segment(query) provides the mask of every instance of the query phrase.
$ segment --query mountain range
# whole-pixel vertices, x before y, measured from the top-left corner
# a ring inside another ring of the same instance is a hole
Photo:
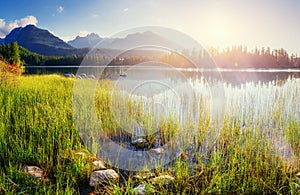
[[[67,43],[58,37],[54,35],[47,30],[39,28],[33,25],[28,25],[24,27],[19,27],[12,30],[4,39],[0,39],[0,44],[4,43],[5,44],[12,43],[16,41],[21,46],[33,52],[47,56],[54,56],[81,55],[88,53],[90,49],[96,47],[104,53],[108,53],[108,55],[114,50],[126,50],[134,48],[138,46],[153,45],[159,45],[165,47],[179,50],[182,49],[179,45],[171,41],[166,38],[154,33],[150,31],[141,32],[133,34],[129,34],[123,38],[101,38],[98,34],[92,33],[84,37],[77,36],[74,40],[72,40]]]
[[[179,50],[179,49],[183,49],[177,44],[161,36],[150,31],[144,31],[146,32],[141,32],[132,34],[128,34],[125,38],[102,38],[100,37],[96,34],[92,33],[88,35],[85,37],[81,37],[77,36],[74,40],[68,42],[70,45],[76,48],[83,48],[87,47],[91,48],[95,47],[100,48],[105,48],[123,50],[127,50],[133,48],[146,46],[157,45]]]
[[[99,42],[103,40],[98,34],[92,33],[84,37],[77,36],[74,40],[68,41],[68,44],[76,48],[92,48],[96,46]]]

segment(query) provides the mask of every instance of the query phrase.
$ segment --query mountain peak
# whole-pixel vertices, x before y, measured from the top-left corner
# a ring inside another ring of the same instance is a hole
[[[111,48],[118,49],[125,49],[139,47],[139,46],[152,45],[162,46],[168,48],[181,50],[182,48],[177,44],[171,41],[167,38],[160,35],[149,30],[147,31],[134,33],[132,34],[128,34],[125,38],[119,39],[115,39],[110,45]]]
[[[37,26],[33,24],[29,24],[26,26],[22,28],[30,28],[28,29],[33,28],[37,28]]]
[[[102,39],[98,34],[94,33],[91,33],[83,37],[77,35],[75,39],[68,42],[70,45],[76,48],[91,48],[93,47],[101,41]]]
[[[73,49],[73,47],[69,45],[59,38],[50,33],[48,30],[41,29],[31,24],[24,27],[15,28],[5,37],[4,42],[5,44],[12,43],[16,41],[18,42],[18,44],[33,52],[34,52],[45,55],[59,55],[62,53],[58,50],[71,49]]]

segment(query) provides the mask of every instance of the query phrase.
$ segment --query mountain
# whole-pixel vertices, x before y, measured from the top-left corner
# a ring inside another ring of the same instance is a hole
[[[130,34],[123,38],[107,38],[103,39],[93,32],[85,37],[81,37],[77,36],[74,40],[70,41],[67,43],[52,34],[47,30],[41,29],[33,25],[28,25],[26,26],[13,29],[4,39],[0,40],[0,44],[2,42],[6,44],[11,43],[17,41],[19,45],[33,52],[47,56],[56,56],[79,55],[84,55],[88,53],[90,49],[97,45],[97,47],[101,53],[107,53],[107,55],[112,55],[118,51],[131,49],[135,49],[140,50],[137,47],[148,45],[157,45],[162,47],[169,48],[176,50],[180,50],[184,49],[177,44],[169,40],[168,39],[150,31],[141,32]],[[133,52],[131,55],[136,54]],[[100,42],[99,46],[97,44]]]
[[[28,25],[26,26],[13,29],[5,38],[4,41],[5,44],[12,43],[16,41],[17,41],[19,45],[24,47],[29,50],[36,53],[48,56],[60,56],[71,55],[75,54],[84,53],[83,51],[79,50],[77,50],[59,38],[55,36],[48,31],[43,29],[37,28],[36,26],[32,25]]]
[[[117,49],[125,50],[138,47],[147,45],[148,46],[152,45],[153,46],[159,46],[169,48],[176,50],[182,50],[183,48],[177,44],[171,41],[166,38],[159,35],[150,31],[146,31],[144,32],[140,32],[132,34],[127,35],[125,38],[105,39],[99,46],[100,47],[106,48]]]
[[[99,48],[115,49],[120,50],[125,50],[139,46],[152,45],[157,45],[177,50],[181,50],[184,48],[182,48],[177,44],[161,36],[150,31],[144,31],[146,32],[141,32],[133,34],[129,34],[124,38],[100,38],[97,34],[93,33],[88,35],[85,37],[81,37],[77,36],[74,40],[68,42],[70,45],[76,48],[92,48],[96,46]],[[96,44],[101,43],[98,45]]]
[[[0,38],[0,44],[4,43],[4,39]]]
[[[68,41],[68,45],[69,44],[74,47],[77,48],[92,48],[98,44],[99,42],[103,40],[100,36],[94,33],[92,33],[84,37],[77,36],[74,40]]]

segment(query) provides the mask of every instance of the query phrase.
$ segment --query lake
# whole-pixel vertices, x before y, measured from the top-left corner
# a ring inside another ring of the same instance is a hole
[[[143,78],[147,77],[152,79],[167,78],[173,79],[177,78],[197,78],[201,77],[217,79],[218,80],[222,79],[224,81],[228,83],[235,84],[240,84],[248,82],[267,82],[275,80],[285,80],[289,78],[300,78],[300,69],[206,69],[184,68],[160,67],[155,66],[151,67],[131,66],[111,66],[107,67],[99,66],[82,66],[79,68],[79,66],[66,66],[63,65],[59,66],[25,66],[25,74],[55,74],[72,73],[76,75],[77,71],[79,70],[80,74],[93,75],[98,78],[106,78],[114,80],[121,76],[125,76],[129,78],[136,78],[140,77]],[[123,75],[121,74],[126,73]]]

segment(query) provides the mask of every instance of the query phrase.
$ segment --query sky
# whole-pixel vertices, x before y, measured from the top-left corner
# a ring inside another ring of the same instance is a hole
[[[107,37],[124,30],[136,27],[149,26],[159,26],[171,28],[182,32],[192,37],[205,47],[217,47],[220,49],[235,45],[243,45],[249,48],[259,47],[284,48],[290,53],[300,54],[300,0],[189,0],[185,1],[181,0],[1,0],[0,15],[0,38],[5,37],[13,28],[30,24],[34,24],[41,28],[46,29],[57,36],[66,41],[73,39],[78,35],[84,36],[89,33],[93,32],[98,34],[102,37]]]

